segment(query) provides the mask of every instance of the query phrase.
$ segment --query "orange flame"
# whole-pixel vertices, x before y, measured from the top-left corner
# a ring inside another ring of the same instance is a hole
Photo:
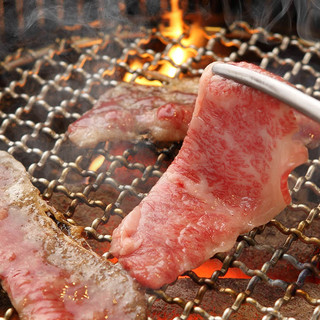
[[[93,171],[97,172],[98,170],[103,164],[105,160],[105,156],[104,156],[100,154],[95,157],[94,158],[91,162],[88,168],[89,171]],[[104,148],[107,149],[109,144],[110,143],[106,142]],[[88,179],[87,183],[89,181]]]
[[[137,76],[134,81],[135,82],[139,84],[148,85],[160,86],[162,85],[160,81],[156,80],[149,80],[144,77],[140,76]],[[143,67],[143,62],[139,60],[134,60],[130,65],[131,70],[137,71],[141,68]],[[124,76],[123,81],[128,82],[129,82],[132,80],[133,76],[133,74],[129,72],[127,72]]]
[[[169,27],[164,29],[162,24],[160,27],[160,29],[163,35],[170,38],[178,38],[182,35],[184,31],[183,12],[179,7],[179,1],[177,0],[171,0],[171,10],[170,12],[166,12],[163,17],[168,18],[169,22]]]
[[[160,74],[171,78],[175,77],[179,67],[189,59],[197,54],[196,50],[190,47],[190,45],[199,46],[203,46],[205,38],[203,34],[203,30],[198,21],[194,21],[189,28],[185,23],[183,17],[183,11],[179,7],[179,0],[171,0],[171,11],[163,14],[163,19],[168,22],[166,26],[164,22],[160,24],[159,29],[163,36],[172,39],[178,40],[178,43],[172,46],[167,54],[171,61],[161,60],[155,68]],[[147,79],[142,76],[137,76],[134,80],[136,83],[148,85],[162,85],[160,81],[152,81]],[[135,60],[129,64],[132,71],[138,70],[144,66],[142,61]],[[133,75],[129,72],[127,72],[122,80],[128,82],[132,81]],[[188,31],[186,36],[184,33]]]
[[[143,66],[142,62],[137,60],[133,61],[130,65],[130,68],[133,70],[137,70]],[[127,72],[124,77],[123,80],[126,82],[130,82],[132,80],[133,76],[133,74],[132,74],[128,72]]]
[[[188,46],[192,45],[197,46],[202,46],[205,38],[202,34],[203,31],[198,21],[195,21],[189,28],[189,36],[183,36],[180,42],[181,44],[177,44],[172,47],[168,53],[169,58],[171,59],[173,63],[179,66],[186,62],[192,56],[196,55],[196,51]],[[170,38],[175,39],[179,39],[184,33],[187,28],[183,20],[183,11],[179,7],[179,0],[171,0],[171,5],[172,11],[165,14],[163,18],[168,18],[169,22],[169,27],[160,26],[160,30],[163,35]],[[160,69],[160,72],[172,78],[175,76],[178,68],[169,62],[165,60]]]

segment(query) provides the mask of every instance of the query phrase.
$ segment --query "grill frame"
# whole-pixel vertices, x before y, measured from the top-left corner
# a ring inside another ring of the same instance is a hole
[[[108,87],[117,85],[125,73],[132,73],[131,82],[138,77],[153,78],[155,65],[167,61],[177,68],[176,77],[199,76],[204,66],[214,60],[231,61],[259,59],[261,67],[278,73],[301,90],[320,99],[320,73],[312,59],[320,61],[319,44],[306,42],[293,36],[269,33],[262,28],[252,29],[247,23],[238,22],[228,28],[206,29],[207,44],[203,48],[189,47],[197,53],[181,66],[176,65],[167,54],[174,45],[185,47],[181,42],[184,35],[177,39],[166,38],[156,29],[142,28],[134,32],[122,26],[112,34],[96,36],[92,38],[81,38],[61,39],[45,48],[19,51],[6,57],[1,66],[1,86],[0,101],[4,107],[0,112],[0,147],[12,154],[24,164],[31,176],[32,181],[41,191],[44,197],[55,204],[59,203],[69,222],[77,225],[77,209],[84,205],[99,213],[85,229],[89,237],[98,243],[107,244],[111,239],[110,234],[101,232],[102,227],[109,224],[114,217],[122,217],[130,210],[121,206],[133,197],[139,202],[146,194],[148,189],[161,175],[179,149],[179,144],[168,146],[156,146],[146,141],[131,145],[120,152],[113,149],[111,144],[106,148],[101,144],[91,151],[76,149],[69,143],[65,134],[66,126],[94,104],[100,93]],[[306,278],[311,275],[319,277],[319,254],[316,250],[306,262],[302,262],[289,252],[292,245],[298,242],[306,243],[316,248],[320,247],[320,240],[314,236],[309,227],[317,223],[320,217],[319,212],[319,167],[318,150],[310,152],[310,161],[289,176],[289,181],[294,202],[286,209],[286,213],[302,212],[302,218],[289,228],[283,220],[276,218],[266,225],[240,237],[233,251],[225,255],[218,254],[214,258],[222,262],[222,266],[213,272],[211,278],[201,278],[191,271],[186,273],[188,279],[180,279],[174,284],[160,290],[148,291],[150,315],[155,320],[158,315],[152,315],[153,307],[159,300],[171,306],[179,319],[186,319],[193,315],[212,320],[228,319],[240,314],[245,305],[252,305],[263,319],[290,319],[281,311],[296,297],[300,297],[314,307],[312,319],[317,319],[320,313],[320,297],[314,297],[303,290]],[[260,283],[283,290],[283,295],[268,308],[252,297],[254,290]],[[212,293],[220,293],[233,298],[233,302],[219,315],[202,307],[202,299]],[[297,279],[289,284],[280,279],[273,280],[267,273],[280,261],[287,262],[300,272]],[[231,287],[225,287],[221,278],[232,268],[239,268],[251,277],[244,290],[238,291]],[[247,249],[252,247],[272,253],[272,258],[265,260],[261,268],[250,268],[241,260]],[[278,247],[267,244],[261,245],[257,239],[270,228],[286,237]],[[172,290],[185,281],[196,286],[196,294],[189,300],[173,294]],[[91,159],[98,155],[103,155],[109,164],[107,169],[95,172],[87,169]],[[140,69],[134,71],[128,63],[129,57],[142,55],[149,57]],[[126,170],[135,177],[128,183],[118,183],[114,177],[118,168]],[[152,163],[142,164],[134,160],[134,156],[139,156],[141,150],[147,150],[155,156]],[[102,185],[116,194],[111,202],[107,202],[97,194]],[[10,307],[2,317],[7,320],[12,319]],[[314,77],[313,85],[303,81],[307,77]],[[163,45],[159,47],[152,44],[156,38]],[[145,183],[151,183],[145,190],[139,186]],[[60,196],[68,198],[67,204],[62,203]],[[81,182],[80,191],[72,185]],[[17,126],[23,131],[15,137]],[[58,96],[51,98],[51,90]],[[52,199],[58,194],[58,202]],[[49,71],[60,70],[56,74]],[[308,198],[302,202],[301,196]],[[138,172],[137,178],[133,173]]]

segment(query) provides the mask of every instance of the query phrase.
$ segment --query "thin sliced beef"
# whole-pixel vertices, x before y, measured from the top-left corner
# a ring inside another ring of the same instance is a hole
[[[174,81],[169,85],[161,87],[139,85],[132,83],[122,83],[113,88],[109,89],[104,95],[102,95],[95,105],[79,119],[70,125],[68,129],[68,135],[70,140],[79,146],[88,148],[93,147],[98,143],[104,141],[135,140],[141,136],[146,135],[150,138],[157,141],[177,141],[181,140],[185,137],[195,104],[198,87],[198,79],[179,79]]]
[[[319,138],[319,126],[272,97],[256,90],[212,74],[210,64],[204,72],[200,81],[199,93],[192,119],[180,152],[168,169],[146,197],[122,222],[114,232],[111,251],[130,274],[146,287],[157,288],[173,281],[184,272],[198,266],[216,253],[230,250],[239,235],[267,222],[281,212],[291,200],[287,185],[288,174],[297,166],[305,162],[309,158],[305,144],[310,142],[308,138],[314,134]],[[273,76],[260,68],[246,63],[238,65]]]
[[[52,219],[47,216],[46,212],[55,212],[40,196],[38,191],[31,183],[23,166],[7,153],[0,151],[0,158],[0,263],[0,275],[2,287],[6,290],[13,305],[18,312],[21,320],[54,320],[61,319],[66,320],[115,319],[146,319],[145,302],[145,297],[138,284],[118,265],[113,265],[93,252],[85,249],[58,229]]]

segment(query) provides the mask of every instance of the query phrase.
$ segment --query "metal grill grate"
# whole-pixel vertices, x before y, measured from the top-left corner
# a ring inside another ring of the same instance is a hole
[[[117,85],[127,72],[132,75],[131,82],[142,76],[151,80],[156,76],[156,67],[165,60],[177,68],[176,77],[199,76],[206,65],[214,60],[233,61],[247,60],[280,75],[308,94],[320,99],[320,61],[319,44],[306,43],[294,37],[268,33],[262,29],[251,29],[247,24],[239,22],[227,29],[219,28],[208,28],[203,30],[206,40],[205,46],[198,48],[190,46],[195,54],[181,66],[175,64],[167,54],[174,45],[183,46],[180,39],[168,39],[157,30],[142,29],[135,33],[122,27],[113,34],[92,38],[62,39],[47,47],[37,50],[22,50],[6,58],[1,65],[0,76],[0,149],[6,150],[25,165],[32,178],[32,182],[39,188],[45,198],[66,215],[70,222],[84,227],[89,237],[89,243],[100,254],[108,250],[112,230],[119,222],[147,193],[168,166],[178,151],[181,144],[162,146],[143,141],[135,143],[101,144],[92,150],[78,149],[69,142],[65,134],[68,125],[93,105],[96,100],[108,87]],[[289,181],[294,202],[282,213],[268,224],[239,237],[234,249],[226,254],[218,254],[210,261],[217,266],[209,271],[212,276],[202,277],[191,271],[171,285],[156,291],[148,291],[149,311],[151,319],[273,319],[318,319],[320,315],[320,296],[317,282],[319,282],[320,234],[319,204],[320,190],[319,180],[320,164],[317,150],[310,152],[310,161],[290,175]],[[16,313],[5,302],[2,319],[14,319]],[[143,63],[140,69],[134,70],[130,69],[130,60],[138,57]],[[101,161],[101,168],[90,171],[89,166],[98,156]],[[234,271],[244,279],[230,279]]]

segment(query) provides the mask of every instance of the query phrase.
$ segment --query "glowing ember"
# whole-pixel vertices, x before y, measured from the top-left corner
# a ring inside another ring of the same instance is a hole
[[[105,157],[101,155],[98,155],[98,156],[94,158],[92,162],[90,164],[88,170],[93,171],[97,171],[101,166],[104,163]]]
[[[199,267],[193,270],[199,277],[203,277],[210,278],[212,275],[214,271],[221,270],[222,266],[222,262],[216,259],[211,259],[213,260],[209,260],[204,263]],[[245,279],[249,279],[250,277],[248,276],[239,269],[237,268],[229,268],[227,272],[222,278],[230,278]]]
[[[196,273],[198,277],[207,278],[211,278],[212,274],[216,271],[221,270],[222,266],[222,262],[216,259],[210,259],[204,263],[199,267],[193,270],[192,271]],[[221,276],[221,278],[225,278],[246,279],[250,279],[250,277],[237,268],[228,268],[228,269],[227,273],[223,276]],[[113,257],[112,259],[108,259],[109,261],[113,263],[117,263],[118,259]],[[178,278],[190,278],[187,276],[181,276]]]

